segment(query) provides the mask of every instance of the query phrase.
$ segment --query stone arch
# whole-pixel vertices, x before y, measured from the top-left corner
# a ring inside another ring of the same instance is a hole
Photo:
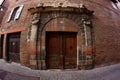
[[[37,46],[37,57],[36,62],[37,60],[37,65],[38,69],[46,69],[46,60],[45,62],[46,58],[45,41],[45,34],[46,36],[45,32],[51,30],[45,27],[51,24],[48,24],[48,23],[57,19],[67,19],[73,21],[77,25],[76,29],[77,35],[77,42],[81,42],[79,43],[77,43],[77,56],[78,60],[77,64],[78,68],[82,69],[88,67],[92,65],[92,60],[93,62],[92,55],[93,51],[91,50],[93,49],[92,46],[92,39],[91,26],[92,28],[91,20],[92,12],[86,9],[87,8],[79,9],[78,8],[74,9],[68,8],[68,11],[65,11],[64,8],[59,9],[58,7],[58,11],[56,7],[56,10],[57,11],[52,11],[52,7],[51,10],[47,12],[48,11],[41,10],[41,12],[37,13],[34,12],[34,14],[38,14],[39,15],[37,19],[37,23],[38,24],[33,24],[33,28],[34,26],[35,25],[37,29],[36,28],[37,33],[36,31],[37,38],[36,42]],[[50,31],[65,31],[64,29],[62,30],[62,28],[66,28],[64,27],[59,27],[60,29],[57,30],[57,28],[53,27],[54,28]],[[74,29],[72,30],[68,30],[70,29],[66,30],[67,31],[74,31]],[[71,29],[73,28],[71,27],[70,27]],[[63,9],[63,11],[61,10]],[[79,41],[80,40],[82,41]],[[82,46],[79,46],[80,45]]]
[[[53,18],[48,21],[43,28],[42,31],[41,35],[39,39],[42,40],[40,42],[41,46],[40,44],[41,48],[41,53],[43,53],[44,57],[44,59],[45,59],[45,55],[47,54],[46,51],[46,41],[45,43],[46,39],[46,32],[76,32],[77,33],[76,37],[77,35],[77,43],[80,44],[81,44],[80,40],[81,42],[81,38],[79,38],[81,35],[79,37],[78,33],[80,29],[79,28],[77,24],[77,23],[72,20],[68,19],[70,18],[60,17],[56,17],[58,18]],[[45,60],[40,60],[42,61],[42,63],[45,63],[45,64],[44,64],[44,68],[42,67],[43,70],[45,67],[47,65],[45,65],[46,63],[45,62]],[[78,44],[77,46],[79,46]],[[77,50],[76,52],[78,52]]]
[[[79,28],[80,28],[84,27],[81,25],[83,24],[82,19],[83,17],[81,16],[85,16],[86,18],[90,18],[86,16],[88,15],[82,15],[77,13],[75,14],[70,13],[66,12],[52,12],[50,13],[41,13],[41,17],[42,15],[43,17],[42,16],[40,22],[40,26],[39,31],[43,31],[47,23],[48,23],[53,20],[57,18],[64,18],[68,19],[72,21],[74,21],[74,23],[76,23],[78,27]],[[50,17],[43,18],[44,16],[48,16]],[[80,29],[78,29],[80,30],[82,29]],[[51,17],[51,15],[52,15],[52,16]]]
[[[56,18],[54,19],[53,19],[46,24],[45,31],[61,31],[74,32],[78,32],[79,28],[78,30],[78,25],[73,21],[69,19],[65,18]]]

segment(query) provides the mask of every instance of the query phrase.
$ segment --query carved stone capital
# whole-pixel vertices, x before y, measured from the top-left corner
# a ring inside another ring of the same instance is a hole
[[[32,22],[33,26],[34,25],[38,23],[39,21],[40,20],[35,20],[33,21]]]
[[[40,14],[38,13],[34,13],[32,17],[32,24],[37,24],[39,22]]]

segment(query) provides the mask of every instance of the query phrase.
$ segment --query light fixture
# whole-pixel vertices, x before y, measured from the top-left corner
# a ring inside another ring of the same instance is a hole
[[[0,11],[3,11],[3,8],[1,6]]]

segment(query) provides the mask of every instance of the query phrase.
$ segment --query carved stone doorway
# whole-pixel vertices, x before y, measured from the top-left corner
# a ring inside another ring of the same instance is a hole
[[[49,43],[54,43],[54,39],[53,42],[51,42],[47,43],[47,40],[51,40],[52,37],[48,38],[50,37],[47,36],[51,36],[52,33],[49,34],[51,35],[48,35],[48,32],[57,32],[55,36],[59,37],[58,33],[61,32],[65,33],[67,32],[74,33],[75,31],[76,35],[76,43],[77,41],[76,47],[76,51],[77,59],[75,63],[76,63],[78,69],[85,69],[92,66],[93,58],[93,53],[92,28],[91,18],[92,18],[93,11],[88,10],[85,6],[79,7],[81,8],[69,7],[44,7],[44,6],[37,8],[32,8],[28,10],[31,11],[33,17],[32,18],[32,23],[30,28],[29,29],[28,42],[32,43],[34,42],[37,46],[34,47],[35,50],[33,55],[33,52],[30,52],[30,64],[34,68],[35,68],[37,64],[37,68],[40,69],[44,69],[51,68],[51,67],[48,61],[52,62],[52,59],[51,61],[46,59],[47,58],[50,56],[46,54],[50,52],[48,49]],[[55,66],[53,67],[52,65],[52,68],[61,68],[57,62],[54,62],[50,64],[57,63],[58,66],[57,67]],[[62,68],[66,68],[63,65],[65,65],[63,62],[62,66]],[[36,64],[32,64],[32,63],[36,61]],[[29,46],[33,47],[33,45],[31,45]],[[62,37],[64,36],[62,35],[61,35]],[[75,65],[74,69],[76,67]],[[52,48],[51,46],[50,48]],[[36,54],[35,52],[36,50]]]

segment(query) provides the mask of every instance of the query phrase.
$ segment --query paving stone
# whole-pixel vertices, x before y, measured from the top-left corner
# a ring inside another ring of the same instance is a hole
[[[13,64],[9,64],[3,61],[0,61],[0,80],[120,80],[120,64],[113,65],[99,68],[97,68],[89,70],[61,70],[57,69],[53,70],[33,70],[29,68],[24,67],[20,65],[13,63],[15,64],[11,63]]]

